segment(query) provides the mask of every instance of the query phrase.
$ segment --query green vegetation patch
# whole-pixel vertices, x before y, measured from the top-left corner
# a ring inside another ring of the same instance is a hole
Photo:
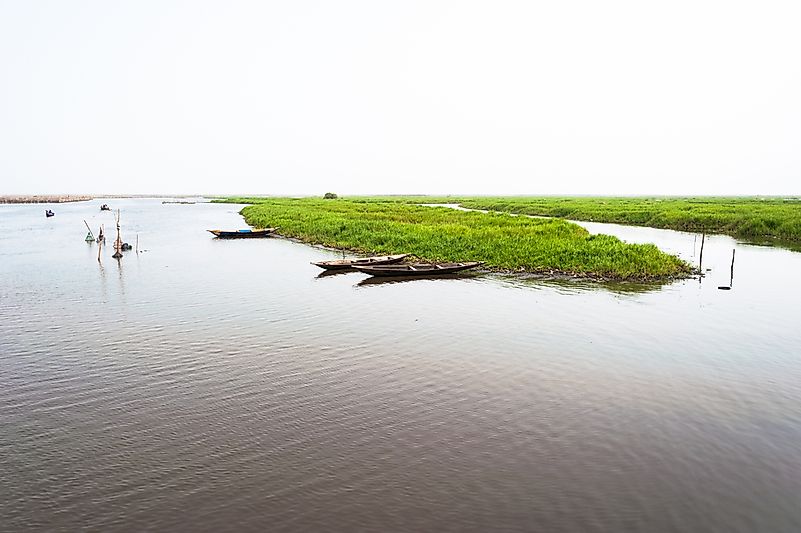
[[[721,233],[752,240],[771,239],[797,243],[801,242],[801,198],[711,197],[687,198],[662,197],[596,198],[568,197],[473,197],[459,199],[460,205],[470,208],[540,216],[556,217],[577,220],[625,224],[696,232]]]
[[[690,272],[690,266],[678,258],[663,252],[653,245],[627,244],[612,236],[593,235],[576,224],[556,219],[535,219],[499,213],[464,212],[442,207],[424,207],[402,201],[340,199],[334,202],[321,199],[261,198],[230,198],[231,202],[254,203],[241,211],[246,221],[255,228],[278,226],[281,234],[311,243],[372,254],[409,253],[427,261],[483,261],[492,269],[543,273],[547,272],[622,280],[660,280],[683,276]]]

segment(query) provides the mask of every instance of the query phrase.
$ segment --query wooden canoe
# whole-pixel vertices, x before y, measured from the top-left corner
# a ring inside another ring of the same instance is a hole
[[[384,265],[399,263],[409,254],[397,254],[399,255],[377,256],[362,258],[356,258],[333,260],[317,262],[310,263],[326,270],[340,270],[351,269],[357,266]]]
[[[246,238],[265,237],[274,233],[279,228],[265,228],[256,230],[251,229],[231,230],[206,230],[220,238]]]
[[[481,262],[464,262],[460,263],[415,264],[392,265],[362,266],[353,266],[357,270],[375,276],[433,276],[453,273],[477,267],[484,263]]]

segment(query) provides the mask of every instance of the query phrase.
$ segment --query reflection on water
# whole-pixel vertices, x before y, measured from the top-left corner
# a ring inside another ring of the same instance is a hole
[[[357,287],[362,287],[395,284],[399,284],[417,281],[419,282],[426,281],[457,280],[467,280],[475,278],[480,274],[472,273],[460,273],[436,275],[437,274],[427,275],[399,276],[384,277],[376,276],[370,276],[363,279],[356,284]]]
[[[578,293],[592,291],[606,291],[621,294],[638,294],[659,291],[664,287],[664,283],[644,282],[600,281],[590,279],[578,278],[547,277],[508,274],[492,276],[497,282],[519,288],[552,289],[564,294]]]
[[[341,276],[355,273],[358,272],[354,269],[340,269],[338,270],[324,270],[315,277],[318,279]]]
[[[339,254],[279,239],[215,240],[204,230],[217,227],[244,227],[236,205],[162,204],[160,200],[114,200],[123,213],[123,238],[131,242],[138,233],[145,254],[129,252],[117,263],[105,247],[99,265],[95,245],[86,245],[84,223],[113,225],[113,215],[99,212],[99,202],[59,205],[58,216],[46,220],[37,206],[0,206],[0,523],[6,531],[144,530],[407,531],[801,531],[801,369],[798,324],[800,253],[747,245],[719,235],[708,238],[704,249],[705,278],[661,285],[607,284],[485,275],[382,284],[365,291],[361,272],[321,277],[310,261],[338,258]],[[635,242],[652,242],[697,264],[694,234],[597,224],[593,228]],[[717,290],[731,282],[731,249],[736,249],[734,290]]]
[[[774,239],[768,239],[748,238],[750,239],[739,238],[737,242],[753,246],[758,246],[770,248],[784,248],[791,251],[801,252],[801,243],[798,242],[785,240],[776,238]]]

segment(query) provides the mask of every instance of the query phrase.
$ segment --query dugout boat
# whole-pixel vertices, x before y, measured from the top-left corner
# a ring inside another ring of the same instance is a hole
[[[459,263],[442,263],[426,264],[420,263],[414,264],[354,266],[355,270],[374,276],[381,276],[385,277],[394,276],[401,276],[405,277],[416,276],[432,276],[449,274],[477,267],[483,264],[482,262],[461,262]]]
[[[352,269],[358,266],[370,266],[396,264],[402,261],[409,254],[397,254],[399,255],[378,256],[359,258],[354,258],[314,262],[312,264],[326,270],[341,270]]]

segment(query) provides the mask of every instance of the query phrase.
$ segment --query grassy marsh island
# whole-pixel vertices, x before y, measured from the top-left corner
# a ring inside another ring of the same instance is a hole
[[[423,207],[411,202],[408,196],[405,200],[353,199],[227,198],[228,202],[253,204],[241,210],[246,222],[256,228],[278,226],[282,235],[314,244],[372,254],[409,253],[427,261],[484,261],[490,269],[536,273],[555,273],[575,276],[622,280],[665,280],[688,275],[692,268],[679,258],[662,252],[654,245],[627,244],[612,236],[593,235],[578,225],[559,219],[535,219],[500,213],[465,212],[442,207]]]
[[[713,197],[682,198],[672,197],[471,197],[450,200],[468,208],[587,221],[614,223],[697,232],[720,233],[751,240],[775,240],[801,244],[801,198]]]

